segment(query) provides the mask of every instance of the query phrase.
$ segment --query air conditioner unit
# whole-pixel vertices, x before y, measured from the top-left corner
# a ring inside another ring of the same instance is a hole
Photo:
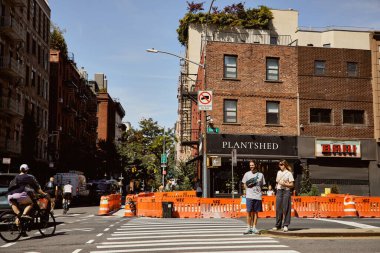
[[[63,98],[59,98],[58,101],[59,103],[63,103]]]

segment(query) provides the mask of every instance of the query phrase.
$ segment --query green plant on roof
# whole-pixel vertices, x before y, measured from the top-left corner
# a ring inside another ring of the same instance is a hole
[[[272,13],[267,6],[259,6],[259,8],[245,8],[244,3],[239,3],[230,5],[223,8],[224,9],[219,11],[217,7],[213,7],[210,14],[202,12],[204,10],[203,5],[204,3],[187,2],[188,6],[187,9],[188,11],[183,18],[179,20],[180,24],[177,30],[179,42],[183,45],[186,45],[188,40],[188,29],[190,24],[206,24],[216,26],[219,30],[235,27],[241,27],[247,29],[268,29],[270,21],[273,19]]]

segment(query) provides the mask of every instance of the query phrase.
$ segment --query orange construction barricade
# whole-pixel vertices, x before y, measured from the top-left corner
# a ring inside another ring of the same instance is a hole
[[[355,205],[355,207],[358,213],[358,216],[362,218],[380,218],[380,197],[354,197]]]
[[[354,196],[346,195],[344,198],[344,216],[347,217],[357,217],[357,212],[355,207],[355,203],[353,197]]]
[[[136,207],[135,202],[134,202],[132,197],[130,196],[126,196],[125,204],[125,208],[124,217],[132,217],[136,215]]]
[[[109,197],[107,196],[101,196],[99,209],[98,214],[99,215],[105,215],[109,214],[110,210],[109,205]]]

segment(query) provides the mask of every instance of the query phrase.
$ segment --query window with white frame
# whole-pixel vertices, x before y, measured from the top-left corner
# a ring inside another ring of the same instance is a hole
[[[266,80],[273,81],[278,81],[279,79],[279,59],[277,58],[267,58],[266,61]]]
[[[229,55],[225,55],[224,58],[224,78],[237,78],[237,56]]]
[[[226,100],[228,99],[224,100],[224,123],[237,123],[237,100]]]
[[[277,101],[267,101],[266,106],[266,124],[278,124],[280,123],[279,114],[279,102]]]

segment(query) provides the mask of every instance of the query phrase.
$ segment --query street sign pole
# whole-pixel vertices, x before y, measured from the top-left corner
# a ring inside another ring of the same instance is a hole
[[[232,194],[232,198],[234,198],[234,190],[235,192],[234,187],[234,166],[238,165],[237,164],[237,151],[236,149],[232,149],[231,156],[231,164],[232,168],[231,169],[232,173],[231,188]]]

